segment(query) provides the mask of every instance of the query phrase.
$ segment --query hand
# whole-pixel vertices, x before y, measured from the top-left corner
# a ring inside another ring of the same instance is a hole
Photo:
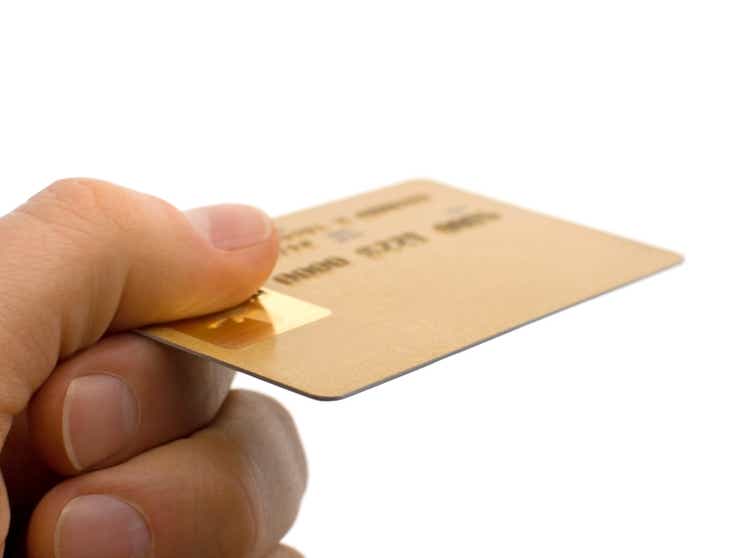
[[[304,454],[292,419],[278,403],[254,392],[230,391],[231,372],[124,331],[146,324],[203,314],[240,303],[258,289],[271,271],[277,255],[277,236],[267,215],[245,206],[220,206],[183,213],[157,199],[97,181],[80,179],[57,182],[0,221],[0,457],[8,497],[0,486],[0,545],[7,555],[34,558],[230,558],[299,556],[278,544],[295,519],[307,478]]]

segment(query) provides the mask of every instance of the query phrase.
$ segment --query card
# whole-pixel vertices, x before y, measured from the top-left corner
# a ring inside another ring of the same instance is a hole
[[[276,220],[281,240],[279,262],[264,288],[244,304],[212,315],[142,329],[144,335],[316,399],[337,400],[419,368],[448,355],[575,304],[680,263],[683,259],[678,254],[530,211],[430,181],[411,181],[287,215]]]

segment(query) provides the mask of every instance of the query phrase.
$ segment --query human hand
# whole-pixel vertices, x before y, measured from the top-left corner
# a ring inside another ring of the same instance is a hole
[[[0,546],[8,557],[51,558],[291,557],[299,555],[278,543],[294,521],[308,477],[303,450],[290,415],[277,403],[261,394],[229,390],[233,373],[210,363],[164,347],[139,336],[122,332],[142,325],[203,314],[240,303],[259,288],[274,267],[278,238],[269,219],[258,210],[242,206],[221,206],[183,213],[160,200],[94,180],[80,179],[57,182],[0,221],[0,459],[8,497],[0,490]]]

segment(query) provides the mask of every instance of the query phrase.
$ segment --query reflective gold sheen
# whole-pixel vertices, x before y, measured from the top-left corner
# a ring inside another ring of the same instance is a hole
[[[223,363],[276,384],[318,399],[339,399],[425,365],[437,359],[577,303],[682,262],[678,254],[540,214],[429,181],[411,181],[288,215],[275,220],[281,236],[281,256],[276,268],[260,295],[240,306],[209,316],[148,328],[141,332],[152,338]],[[498,363],[487,362],[488,371],[498,369]]]

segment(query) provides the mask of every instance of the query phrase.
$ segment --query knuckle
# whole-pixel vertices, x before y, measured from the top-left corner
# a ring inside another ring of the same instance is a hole
[[[184,218],[181,212],[171,204],[159,198],[132,190],[101,180],[85,178],[73,178],[56,181],[39,194],[40,199],[63,209],[63,213],[102,227],[108,226],[111,230],[125,234],[147,228],[154,223],[165,223],[170,226],[183,224]]]
[[[201,445],[197,447],[183,440],[182,445],[191,457],[191,466],[185,470],[186,478],[178,479],[181,495],[185,500],[188,509],[200,509],[204,512],[195,516],[207,515],[216,517],[229,516],[235,519],[223,526],[221,532],[212,533],[214,543],[225,547],[220,555],[254,556],[265,528],[262,507],[261,487],[257,481],[256,470],[248,468],[246,463],[238,458],[236,451],[231,442],[222,436],[207,436],[199,432],[192,437],[193,441],[198,440]],[[196,526],[196,531],[200,531],[201,526]]]
[[[244,409],[258,408],[272,412],[278,415],[285,414],[291,417],[286,409],[276,400],[264,394],[248,390],[238,389],[231,392],[231,396],[238,407]]]
[[[116,207],[114,199],[117,195],[118,188],[108,183],[90,179],[62,179],[53,183],[30,200],[20,210],[43,224],[53,228],[56,233],[71,233],[77,235],[91,236],[93,234],[101,234],[111,229],[113,221],[111,217],[112,207]]]
[[[307,488],[309,473],[307,459],[302,441],[294,419],[287,409],[275,399],[259,393],[245,390],[234,390],[230,394],[241,407],[247,409],[254,409],[251,419],[257,424],[263,425],[264,435],[269,438],[266,447],[274,449],[273,465],[266,464],[265,468],[273,468],[278,481],[293,493],[301,497]]]
[[[270,414],[288,423],[293,423],[292,417],[288,410],[279,402],[274,398],[258,392],[242,389],[232,390],[230,396],[233,400],[233,404],[239,409],[248,410],[256,409],[258,412]]]
[[[62,204],[70,206],[77,209],[98,210],[107,205],[106,200],[116,195],[118,187],[106,182],[92,179],[80,178],[69,178],[56,181],[42,191],[41,195],[51,198]]]
[[[285,442],[291,446],[298,457],[296,462],[306,483],[307,475],[307,464],[304,455],[304,450],[296,424],[290,412],[280,403],[275,399],[257,392],[237,389],[230,392],[225,402],[228,418],[236,421],[240,424],[245,423],[249,420],[267,424],[267,428],[276,432],[282,431]],[[282,428],[274,428],[270,423],[275,423]]]
[[[290,414],[283,406],[273,399],[255,392],[234,389],[228,397],[218,419],[210,430],[221,440],[233,465],[224,470],[244,487],[245,496],[254,521],[256,549],[271,550],[263,546],[270,541],[278,541],[291,526],[296,516],[307,482],[307,466],[303,448]]]

